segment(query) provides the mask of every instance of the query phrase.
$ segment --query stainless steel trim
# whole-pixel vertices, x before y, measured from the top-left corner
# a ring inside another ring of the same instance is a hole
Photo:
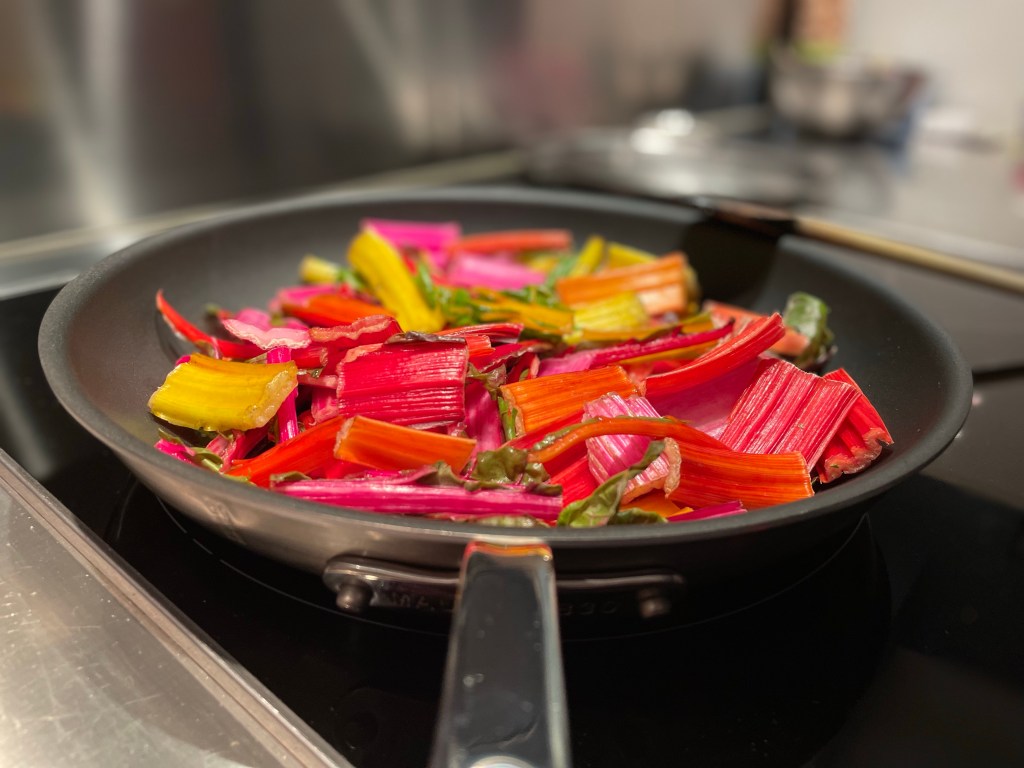
[[[254,765],[346,766],[350,764],[247,674],[204,642],[153,597],[54,499],[0,450],[0,521],[5,541],[0,553],[0,585],[3,606],[0,623],[5,641],[0,648],[0,754],[13,765]]]
[[[372,608],[407,610],[420,613],[448,614],[452,613],[460,580],[457,572],[421,568],[357,556],[338,556],[329,562],[323,573],[324,583],[336,593],[338,607],[347,613],[360,614]],[[560,613],[564,616],[604,618],[631,618],[652,619],[670,613],[679,602],[686,582],[680,574],[659,570],[641,572],[562,576],[557,581]]]

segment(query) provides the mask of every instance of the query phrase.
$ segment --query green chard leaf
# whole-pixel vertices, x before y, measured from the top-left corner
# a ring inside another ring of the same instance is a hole
[[[804,367],[813,365],[829,354],[834,340],[834,335],[827,325],[829,307],[824,301],[810,294],[802,292],[795,292],[789,296],[783,315],[783,323],[804,335],[811,341],[808,347],[794,362],[797,366]]]
[[[558,517],[557,526],[580,527],[594,527],[610,524],[623,524],[629,522],[639,522],[639,510],[626,510],[620,513],[620,506],[626,487],[631,480],[649,466],[661,453],[664,448],[664,441],[652,441],[640,461],[619,473],[611,476],[587,497],[571,503],[564,508]],[[642,522],[652,522],[646,519]],[[617,516],[619,519],[612,523]]]
[[[479,453],[470,476],[473,480],[494,482],[503,484],[514,483],[539,484],[545,482],[549,476],[542,464],[528,461],[528,451],[507,445],[492,451],[484,451]]]
[[[667,520],[661,515],[655,512],[638,508],[628,508],[624,509],[620,509],[616,512],[607,520],[606,525],[635,524],[658,524],[667,523]]]

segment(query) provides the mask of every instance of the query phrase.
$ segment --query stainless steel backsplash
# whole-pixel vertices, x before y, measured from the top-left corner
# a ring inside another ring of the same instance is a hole
[[[142,215],[211,202],[259,197],[400,167],[507,147],[584,124],[619,123],[649,109],[694,101],[730,103],[747,99],[761,34],[764,3],[752,0],[715,3],[698,0],[179,0],[0,0],[0,241],[61,229],[114,224]]]

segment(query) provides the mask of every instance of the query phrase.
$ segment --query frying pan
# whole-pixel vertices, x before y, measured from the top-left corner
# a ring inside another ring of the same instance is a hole
[[[119,456],[140,479],[177,508],[234,541],[277,560],[324,575],[342,606],[356,611],[368,604],[443,607],[461,565],[463,583],[452,638],[434,765],[469,765],[500,752],[513,764],[567,764],[568,758],[555,607],[556,582],[560,601],[606,591],[641,616],[658,614],[679,597],[680,587],[725,582],[800,556],[822,540],[839,535],[863,514],[870,499],[926,465],[945,448],[962,425],[970,405],[971,377],[962,357],[944,333],[896,295],[829,261],[830,247],[789,237],[776,243],[704,220],[698,213],[667,204],[585,193],[489,188],[317,196],[276,203],[155,236],[108,257],[68,285],[53,302],[41,325],[39,348],[44,371],[58,399],[71,414]],[[147,412],[146,401],[183,350],[154,311],[153,297],[160,288],[187,317],[199,317],[211,301],[233,308],[266,302],[279,286],[295,282],[298,260],[308,252],[343,261],[346,245],[364,217],[416,220],[458,220],[466,231],[569,227],[579,241],[593,232],[655,253],[685,248],[709,296],[766,312],[783,306],[788,293],[800,289],[821,296],[830,306],[839,349],[832,365],[848,368],[886,419],[897,445],[866,473],[838,482],[809,499],[732,517],[668,525],[530,532],[359,512],[279,496],[206,473],[153,450],[157,426]]]

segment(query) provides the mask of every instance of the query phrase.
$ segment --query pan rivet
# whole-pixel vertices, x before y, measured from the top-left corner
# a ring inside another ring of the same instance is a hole
[[[336,604],[340,610],[350,613],[358,614],[363,612],[369,603],[371,596],[371,590],[363,584],[354,582],[351,582],[339,585],[336,598]]]
[[[644,589],[638,595],[638,610],[641,617],[645,619],[650,619],[666,615],[671,612],[672,608],[671,600],[660,590],[650,589]]]

